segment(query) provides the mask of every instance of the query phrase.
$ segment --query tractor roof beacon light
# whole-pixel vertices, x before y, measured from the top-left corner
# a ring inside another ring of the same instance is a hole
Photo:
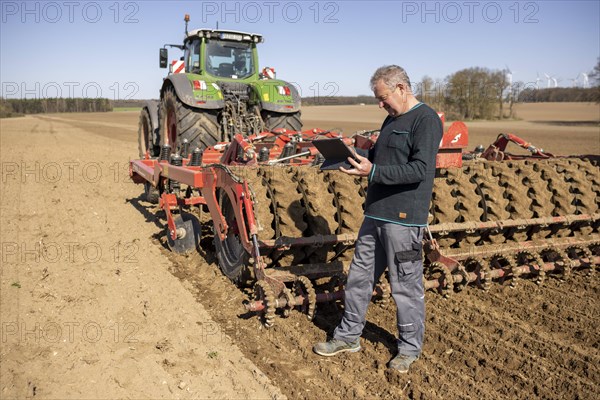
[[[189,14],[185,14],[184,16],[185,26],[185,37],[188,37],[188,24],[190,20],[190,18]]]

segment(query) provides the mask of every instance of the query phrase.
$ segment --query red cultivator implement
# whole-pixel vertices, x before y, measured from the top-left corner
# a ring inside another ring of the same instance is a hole
[[[159,157],[131,161],[130,174],[134,182],[144,184],[147,200],[157,200],[167,219],[167,238],[170,249],[179,253],[194,251],[200,243],[201,223],[213,225],[215,252],[223,273],[239,285],[254,284],[254,296],[245,304],[248,310],[261,312],[264,324],[271,327],[278,309],[286,313],[298,307],[312,319],[317,303],[342,299],[345,274],[362,219],[362,208],[368,183],[337,171],[321,171],[318,167],[322,160],[311,141],[317,138],[339,137],[339,133],[315,129],[301,132],[278,130],[247,136],[235,135],[231,142],[217,144],[204,150],[190,151],[185,140],[179,149],[163,146]],[[510,279],[513,284],[519,277],[534,276],[540,284],[548,273],[568,274],[574,268],[591,268],[600,263],[599,209],[600,175],[597,157],[554,157],[512,135],[503,135],[483,153],[465,153],[469,133],[463,123],[455,121],[444,134],[437,160],[437,173],[431,205],[428,237],[425,243],[426,267],[426,287],[447,294],[472,282],[486,289],[492,280]],[[345,140],[361,148],[369,148],[377,139],[377,131],[358,134]],[[530,155],[511,155],[505,151],[509,140],[529,150]],[[374,292],[380,296],[387,292],[386,284],[381,284]],[[314,281],[329,288],[317,293]]]

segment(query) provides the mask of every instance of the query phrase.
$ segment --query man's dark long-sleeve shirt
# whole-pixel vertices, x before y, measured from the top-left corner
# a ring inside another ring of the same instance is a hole
[[[412,226],[425,226],[427,222],[436,164],[436,157],[443,134],[441,119],[435,111],[423,103],[419,103],[406,113],[396,117],[387,117],[382,126],[380,134],[374,146],[369,152],[368,158],[373,164],[369,179],[365,212],[366,217]]]

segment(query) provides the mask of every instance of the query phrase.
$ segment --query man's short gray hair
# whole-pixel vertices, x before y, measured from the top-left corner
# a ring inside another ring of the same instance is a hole
[[[374,90],[376,83],[381,80],[392,91],[397,85],[401,83],[406,85],[410,88],[411,85],[410,80],[406,72],[402,67],[395,65],[386,65],[388,66],[383,66],[377,69],[371,78],[370,82],[371,90],[375,91]]]

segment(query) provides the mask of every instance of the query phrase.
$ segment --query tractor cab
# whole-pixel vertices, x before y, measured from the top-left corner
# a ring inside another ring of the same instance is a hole
[[[181,72],[202,75],[209,75],[218,79],[246,79],[251,78],[258,79],[258,56],[256,48],[256,44],[264,41],[261,35],[243,32],[226,30],[197,29],[187,33],[183,46],[176,46],[185,52],[183,58],[179,64],[180,68],[171,68],[173,73]],[[164,63],[161,54],[161,66],[166,66],[166,59]]]
[[[245,79],[257,74],[258,68],[258,56],[255,44],[263,41],[262,36],[238,31],[224,31],[199,29],[189,33],[186,43],[190,48],[189,62],[187,57],[185,61],[194,67],[196,62],[203,66],[203,70],[208,74],[218,78]]]

